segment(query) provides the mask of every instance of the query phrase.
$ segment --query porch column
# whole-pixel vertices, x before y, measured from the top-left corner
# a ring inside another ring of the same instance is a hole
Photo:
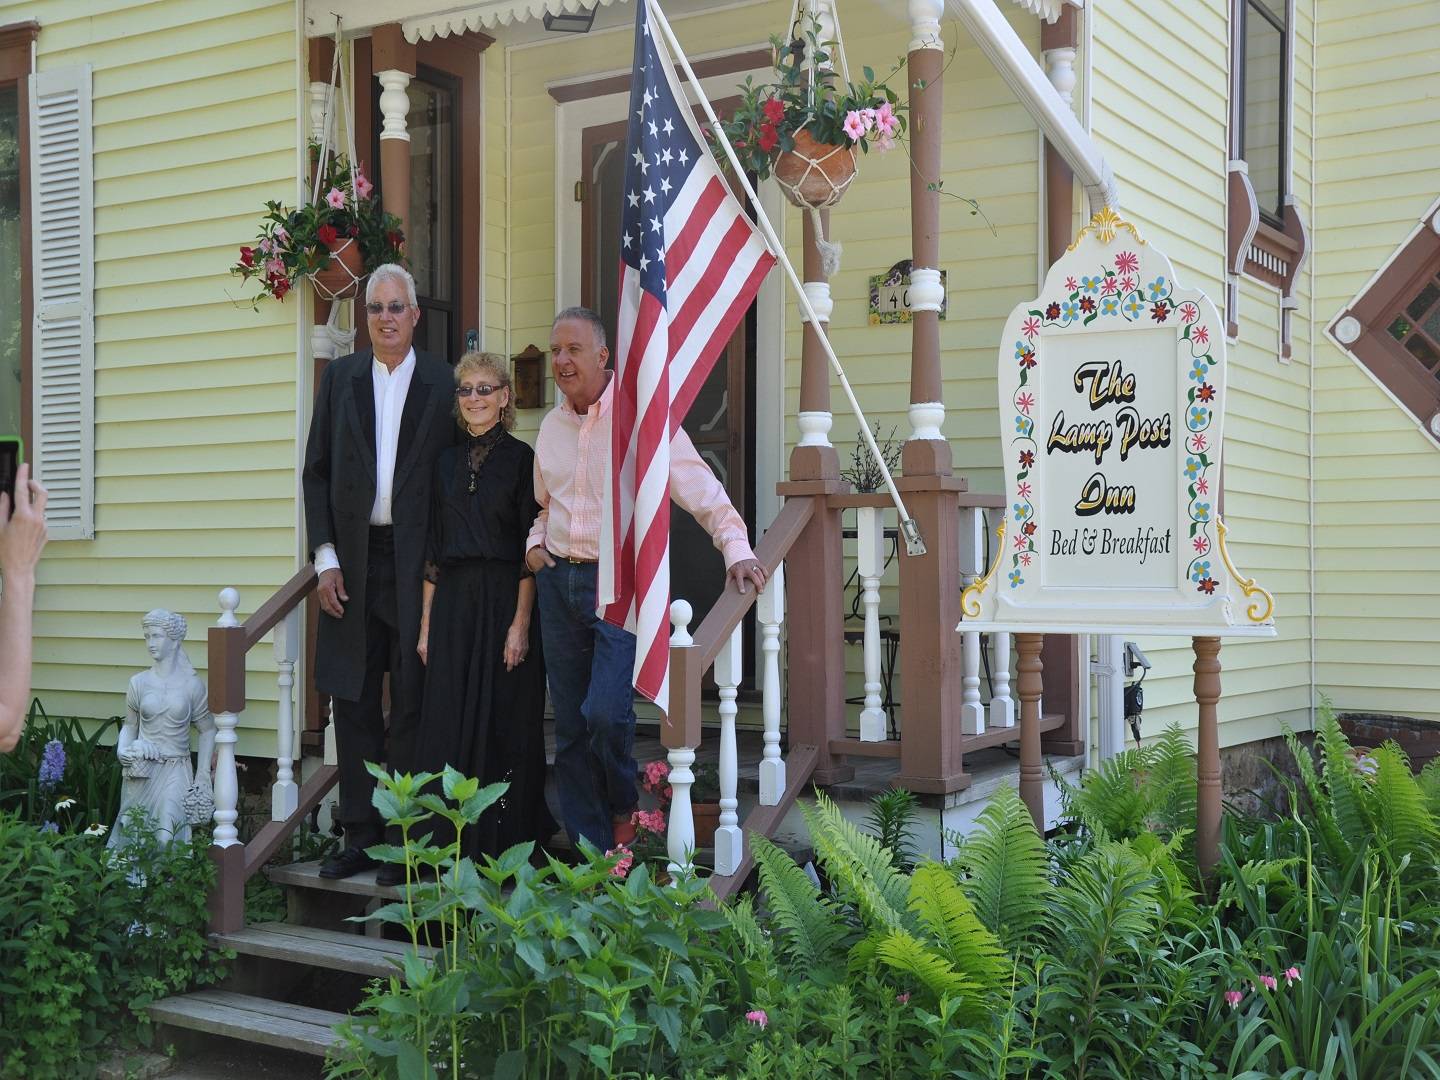
[[[1196,843],[1197,862],[1202,878],[1208,881],[1218,861],[1222,789],[1219,747],[1217,703],[1221,695],[1220,665],[1219,656],[1221,642],[1218,637],[1196,637],[1191,640],[1194,653],[1194,694],[1198,707],[1197,756],[1197,820]]]
[[[1046,635],[1042,657],[1044,666],[1044,701],[1050,713],[1062,712],[1066,725],[1042,737],[1044,751],[1071,757],[1084,752],[1089,733],[1080,729],[1080,711],[1077,691],[1083,695],[1089,657],[1079,655],[1079,635]],[[1054,145],[1047,140],[1045,146],[1046,233],[1048,262],[1053,263],[1065,253],[1074,236],[1074,174]],[[1041,46],[1048,77],[1063,100],[1070,104],[1076,83],[1075,63],[1078,32],[1077,10],[1066,3],[1054,23],[1041,22]]]
[[[791,457],[790,476],[792,480],[811,479],[837,479],[839,474],[838,457],[829,437],[833,419],[830,400],[830,369],[819,337],[804,311],[800,309],[803,333],[799,410],[797,419],[801,437]],[[813,216],[802,213],[804,290],[823,328],[827,329],[833,306],[828,279],[817,247]],[[828,209],[820,211],[823,227],[828,230],[830,213]]]
[[[411,180],[410,137],[407,128],[409,101],[406,90],[416,71],[415,46],[405,40],[399,23],[378,26],[372,31],[373,69],[382,89],[379,100],[383,121],[380,137],[380,186],[383,209],[399,218],[407,238]]]
[[[907,0],[913,32],[909,55],[910,103],[912,268],[911,275],[912,336],[910,418],[911,432],[902,454],[903,475],[897,483],[927,545],[927,555],[910,556],[901,545],[900,580],[901,784],[917,792],[946,793],[966,788],[971,781],[962,768],[961,734],[963,636],[956,632],[962,583],[960,517],[956,494],[966,488],[965,480],[951,475],[951,450],[941,430],[944,420],[938,322],[944,296],[939,274],[940,190],[943,99],[941,81],[944,59],[940,20],[944,10],[943,0]]]
[[[1043,635],[1035,633],[1016,634],[1017,660],[1017,691],[1021,706],[1020,730],[1019,793],[1030,813],[1037,829],[1043,837],[1045,829],[1044,808],[1044,777],[1040,733],[1040,701],[1043,684],[1043,665],[1041,657]]]

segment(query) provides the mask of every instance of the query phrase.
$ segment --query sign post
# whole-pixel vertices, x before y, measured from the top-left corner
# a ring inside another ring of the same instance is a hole
[[[1048,273],[1041,296],[1012,310],[1001,343],[998,384],[1007,509],[991,568],[962,595],[963,630],[1017,633],[1023,707],[1026,676],[1038,685],[1038,640],[1045,632],[1188,636],[1196,640],[1196,691],[1200,709],[1201,818],[1197,831],[1203,871],[1213,865],[1219,820],[1218,734],[1215,717],[1220,637],[1273,637],[1273,597],[1235,568],[1226,548],[1226,529],[1218,514],[1226,386],[1224,326],[1209,296],[1178,284],[1170,260],[1109,209],[1099,211]],[[1029,708],[1033,737],[1021,739],[1022,796],[1037,810],[1039,773],[1038,700]]]

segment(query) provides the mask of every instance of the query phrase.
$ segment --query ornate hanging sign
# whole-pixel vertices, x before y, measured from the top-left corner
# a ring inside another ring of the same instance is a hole
[[[1218,513],[1225,392],[1225,341],[1219,313],[1204,293],[1178,285],[1169,259],[1108,208],[1097,214],[1048,274],[1041,296],[1012,310],[1002,341],[998,377],[1007,507],[990,573],[965,591],[962,606],[967,631],[988,622],[1005,629],[1057,632],[1104,630],[1197,635],[1273,635],[1273,598],[1232,566]]]

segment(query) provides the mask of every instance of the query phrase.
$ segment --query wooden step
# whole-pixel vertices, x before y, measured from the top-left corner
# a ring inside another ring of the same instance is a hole
[[[410,945],[404,942],[312,927],[275,922],[255,925],[236,932],[211,935],[211,941],[217,945],[233,949],[236,953],[383,978],[395,973],[399,968]],[[437,951],[422,944],[418,949],[419,955],[428,961]]]
[[[320,864],[318,860],[268,867],[264,871],[272,882],[281,885],[393,900],[404,900],[404,887],[378,885],[375,880],[376,870],[370,869],[344,879],[333,879],[321,877],[319,873]]]
[[[346,1015],[227,991],[207,989],[164,999],[148,1006],[148,1013],[157,1023],[234,1038],[323,1057],[339,1041],[333,1026],[346,1019]]]

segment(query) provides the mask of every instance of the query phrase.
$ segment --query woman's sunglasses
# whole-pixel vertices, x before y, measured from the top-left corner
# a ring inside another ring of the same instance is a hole
[[[387,310],[393,316],[399,316],[408,310],[409,305],[401,301],[392,301],[387,305],[380,302],[367,302],[364,306],[370,315],[379,316]]]
[[[476,385],[478,386],[462,385],[456,386],[455,391],[456,395],[460,397],[469,397],[472,393],[482,397],[489,397],[503,387],[488,384]]]

